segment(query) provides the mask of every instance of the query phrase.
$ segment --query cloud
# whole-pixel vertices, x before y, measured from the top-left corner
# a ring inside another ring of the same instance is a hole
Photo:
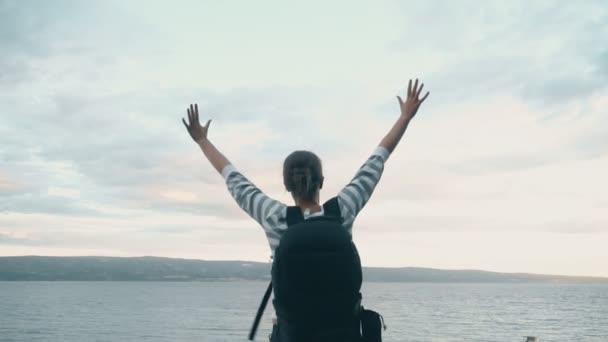
[[[3,53],[0,57],[0,85],[7,88],[36,80],[45,70],[39,66],[54,55],[65,53],[65,49],[74,48],[73,42],[70,38],[70,32],[73,35],[62,20],[74,14],[74,7],[80,7],[76,1],[58,1],[52,4],[48,3],[39,3],[28,1],[1,1],[0,6],[0,30],[2,37],[0,44]]]
[[[167,99],[171,94],[140,94],[129,96],[98,96],[64,95],[51,97],[41,106],[17,105],[15,111],[29,111],[31,116],[15,116],[6,121],[6,134],[2,139],[8,148],[1,152],[11,161],[9,170],[29,186],[2,199],[4,210],[20,210],[48,212],[61,209],[61,213],[76,213],[79,201],[110,201],[124,205],[166,210],[205,213],[230,213],[225,204],[216,205],[219,190],[224,196],[226,191],[220,177],[204,160],[204,156],[190,139],[180,121],[186,101],[178,104],[174,99]],[[268,125],[258,119],[242,122],[228,118],[214,124],[212,134],[228,155],[245,161],[241,165],[257,164],[259,157],[247,158],[286,136],[288,132],[274,133]],[[79,198],[56,198],[48,196],[48,188],[79,189]],[[186,202],[169,194],[208,191],[211,184],[218,184],[210,196],[190,196],[191,200]],[[254,111],[269,102],[263,100],[255,106],[245,101],[241,107]],[[32,202],[26,210],[22,204],[34,193],[44,202]],[[236,96],[232,103],[238,106],[241,96]]]
[[[25,234],[12,232],[10,231],[0,231],[0,245],[14,244],[17,245],[27,245],[31,243],[31,242],[27,237]]]
[[[7,177],[7,175],[3,174],[1,170],[0,171],[0,192],[6,192],[15,190],[20,187],[20,185]]]
[[[87,206],[87,201],[80,198],[79,193],[78,176],[68,163],[60,163],[33,159],[29,156],[20,154],[23,159],[2,166],[11,179],[11,186],[0,188],[0,213],[14,212],[67,214],[76,215],[100,215],[101,213]]]
[[[403,94],[408,75],[420,75],[431,93],[394,154],[389,159],[380,185],[355,226],[358,235],[391,241],[392,250],[372,257],[378,265],[409,255],[396,245],[414,235],[412,248],[440,264],[446,253],[434,256],[423,246],[438,246],[433,240],[448,234],[487,239],[496,247],[498,235],[531,236],[530,246],[550,235],[563,244],[563,234],[589,245],[588,235],[602,236],[607,221],[602,180],[607,167],[607,49],[597,42],[606,40],[606,9],[600,1],[581,4],[511,2],[507,3],[445,2],[407,3],[402,14],[392,11],[396,3],[353,8],[369,21],[361,27],[355,17],[333,17],[341,8],[330,8],[318,18],[319,27],[286,23],[279,32],[263,18],[271,13],[259,7],[243,23],[264,22],[258,31],[238,26],[238,17],[230,17],[231,28],[225,23],[183,21],[198,14],[179,12],[168,17],[165,5],[153,5],[140,12],[139,4],[106,2],[93,4],[67,1],[35,6],[29,2],[0,2],[0,26],[10,38],[1,40],[0,72],[0,218],[2,253],[99,253],[107,255],[155,255],[266,260],[269,250],[260,227],[235,205],[222,180],[190,139],[180,121],[188,104],[198,101],[202,119],[213,118],[210,137],[237,167],[269,195],[286,203],[293,203],[280,178],[283,158],[294,149],[311,149],[323,159],[327,182],[322,193],[324,199],[340,191],[400,115],[394,95]],[[214,9],[213,18],[232,15],[229,7]],[[460,253],[445,242],[440,249]],[[500,266],[500,256],[487,256]],[[252,38],[241,45],[236,38]]]
[[[557,1],[536,2],[532,4],[524,1],[497,2],[480,5],[473,1],[455,3],[440,1],[404,5],[403,10],[406,17],[403,37],[390,45],[390,50],[412,54],[424,65],[431,65],[429,83],[440,84],[444,90],[436,93],[443,99],[453,101],[461,98],[471,98],[500,93],[516,93],[524,99],[545,105],[555,105],[594,94],[608,85],[608,74],[605,67],[606,48],[596,42],[608,40],[608,11],[602,1],[587,1],[584,5]],[[428,25],[429,18],[433,18],[439,25]]]

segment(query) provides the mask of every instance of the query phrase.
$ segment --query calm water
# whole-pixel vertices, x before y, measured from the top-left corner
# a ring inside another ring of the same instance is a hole
[[[244,341],[266,284],[262,282],[203,282],[183,283],[129,282],[0,282],[0,342],[49,341],[65,342],[106,341]],[[389,329],[385,332],[385,341],[523,341],[523,335],[536,335],[543,341],[608,341],[608,285],[598,285],[414,284],[369,283],[364,286],[364,304],[381,312],[384,316]],[[257,341],[266,341],[270,326],[268,314],[258,335]]]

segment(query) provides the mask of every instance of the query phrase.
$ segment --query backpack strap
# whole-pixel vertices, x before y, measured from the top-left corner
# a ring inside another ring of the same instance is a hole
[[[327,201],[323,204],[324,214],[326,216],[328,216],[340,219],[342,222],[342,218],[340,209],[337,197],[333,197]]]
[[[267,305],[268,302],[272,291],[272,281],[271,281],[268,286],[266,291],[264,295],[255,317],[254,322],[250,331],[249,337],[248,337],[251,342],[255,339],[255,335],[257,331],[260,321],[263,315],[264,310]]]
[[[305,220],[304,219],[301,209],[297,206],[291,206],[287,208],[287,212],[286,219],[288,228],[289,227]]]
[[[324,216],[328,216],[334,218],[340,219],[342,221],[341,211],[339,206],[337,197],[335,197],[330,199],[323,204]],[[304,219],[301,208],[297,206],[291,206],[287,208],[286,222],[288,227],[304,221]]]

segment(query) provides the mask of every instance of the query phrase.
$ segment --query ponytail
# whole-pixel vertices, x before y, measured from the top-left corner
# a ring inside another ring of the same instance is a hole
[[[293,186],[292,193],[298,198],[307,198],[313,187],[312,180],[311,170],[308,168],[295,168],[291,170],[291,177]]]
[[[316,193],[321,187],[323,179],[322,172],[321,161],[316,155],[311,152],[305,151],[295,151],[287,157],[284,163],[283,173],[284,179],[284,184],[287,190],[290,191],[295,198],[307,200],[313,200]]]

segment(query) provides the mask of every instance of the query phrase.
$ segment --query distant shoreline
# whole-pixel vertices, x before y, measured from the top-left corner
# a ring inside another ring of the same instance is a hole
[[[0,257],[0,281],[124,281],[191,282],[264,281],[270,280],[270,263],[243,261],[214,261],[157,257],[106,257],[90,256],[68,257],[33,256],[17,256],[15,257]],[[602,277],[568,276],[519,273],[504,273],[476,270],[447,270],[412,267],[393,268],[383,267],[363,267],[365,282],[426,283],[508,283],[579,284],[608,284],[608,278]]]

